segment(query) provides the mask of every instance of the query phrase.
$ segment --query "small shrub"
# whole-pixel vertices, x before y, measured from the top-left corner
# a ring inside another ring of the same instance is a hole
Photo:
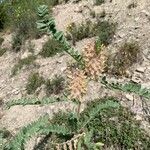
[[[64,89],[64,85],[65,87],[64,82],[64,78],[60,76],[56,76],[53,80],[47,80],[46,83],[46,91],[47,95],[55,94],[56,95],[61,94],[61,93]]]
[[[67,28],[67,34],[66,36],[69,41],[71,39],[73,42],[74,45],[75,43],[76,42],[85,38],[89,38],[94,36],[98,36],[99,38],[100,45],[101,44],[107,45],[110,44],[111,40],[112,40],[113,36],[115,33],[116,25],[113,23],[111,23],[107,21],[99,21],[99,19],[97,23],[93,23],[90,21],[84,22],[86,23],[81,23],[80,25],[76,25],[75,23],[70,24]],[[103,15],[105,15],[104,13]]]
[[[16,63],[12,70],[12,76],[18,74],[16,73],[24,67],[24,66],[35,65],[34,61],[36,58],[36,56],[28,56],[27,58],[21,59],[19,60],[17,64]]]
[[[100,5],[104,3],[106,1],[104,0],[95,0],[95,5]]]
[[[41,86],[43,83],[44,85],[45,80],[44,82],[44,78],[39,75],[39,73],[31,73],[29,76],[27,86],[26,84],[26,89],[28,94],[33,94],[37,88]]]
[[[22,34],[19,34],[19,32],[17,33],[13,36],[13,38],[12,42],[13,40],[12,45],[12,50],[15,52],[19,52],[21,49],[22,43],[23,45],[24,38]]]
[[[140,49],[137,43],[135,42],[131,43],[126,43],[120,47],[119,51],[116,54],[112,60],[112,62],[109,62],[108,67],[111,63],[112,64],[112,68],[107,70],[109,71],[107,72],[111,71],[109,72],[115,75],[119,75],[121,76],[126,75],[126,71],[135,63],[139,60]]]
[[[4,48],[0,48],[0,58],[7,50]]]
[[[99,40],[100,44],[103,44],[107,46],[109,44],[110,44],[115,33],[116,25],[116,24],[108,22],[109,21],[99,21],[95,27],[95,35],[99,36],[98,37],[98,42]]]
[[[0,47],[4,41],[4,38],[0,37]]]
[[[79,25],[74,24],[76,23],[71,23],[67,28],[67,34],[66,36],[69,41],[71,39],[73,42],[74,45],[75,43],[76,42],[85,38],[92,37],[93,35],[93,25],[91,21],[88,21],[84,23],[83,22]]]
[[[63,51],[63,47],[59,42],[54,39],[49,39],[43,46],[43,48],[41,52],[39,54],[45,58],[47,57],[51,57],[57,54],[57,53],[61,53]]]

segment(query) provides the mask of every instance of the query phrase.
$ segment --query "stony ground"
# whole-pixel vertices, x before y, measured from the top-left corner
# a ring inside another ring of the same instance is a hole
[[[143,87],[150,88],[150,5],[149,0],[106,0],[106,2],[100,6],[93,6],[91,0],[84,0],[76,4],[71,2],[67,4],[57,5],[53,10],[57,25],[58,29],[65,31],[66,28],[69,23],[74,22],[79,23],[87,19],[92,19],[90,15],[89,8],[95,10],[96,14],[101,13],[104,9],[106,12],[106,20],[109,20],[113,22],[117,22],[117,30],[113,42],[109,45],[108,49],[112,54],[117,51],[121,44],[127,41],[137,41],[140,46],[142,59],[138,63],[133,66],[131,70],[133,71],[132,76],[128,79],[122,78],[121,81],[126,80],[132,80],[138,83],[141,83]],[[24,46],[21,52],[17,54],[9,51],[4,55],[0,59],[0,100],[6,102],[13,99],[18,99],[24,97],[34,97],[34,95],[27,95],[26,91],[25,86],[27,82],[28,75],[33,71],[37,71],[41,74],[46,78],[53,78],[57,74],[64,74],[65,70],[67,67],[67,63],[73,61],[67,54],[61,55],[57,55],[51,58],[46,58],[46,59],[39,57],[36,61],[40,66],[37,68],[22,69],[16,76],[10,78],[11,70],[12,68],[19,58],[25,58],[30,54],[26,46]],[[1,111],[0,115],[1,121],[1,126],[6,128],[11,131],[15,134],[19,128],[26,125],[30,122],[37,119],[40,116],[46,113],[48,113],[52,116],[53,113],[64,109],[68,110],[74,109],[75,106],[70,102],[55,104],[47,106],[17,106],[13,107],[8,110],[4,110],[1,106]],[[114,95],[118,97],[122,96],[121,102],[124,106],[128,107],[137,114],[137,119],[143,121],[143,127],[150,133],[150,127],[149,123],[145,120],[145,116],[150,118],[149,114],[144,112],[142,100],[138,97],[133,95],[125,94],[118,92],[111,92],[105,89],[97,82],[92,81],[89,83],[88,92],[84,99],[85,100],[91,100],[96,98],[101,97],[107,94]],[[43,44],[47,41],[48,37],[44,36],[40,39],[30,41],[35,45],[35,53],[38,53],[41,49]],[[11,46],[12,37],[12,33],[8,34],[9,33],[1,35],[6,39],[1,46],[9,49]],[[93,39],[85,39],[76,43],[76,48],[81,51],[89,40],[90,41]],[[38,97],[41,98],[46,95],[45,94],[42,88],[40,88]],[[128,6],[133,2],[138,5],[134,8],[128,9]],[[146,108],[150,106],[148,102]]]

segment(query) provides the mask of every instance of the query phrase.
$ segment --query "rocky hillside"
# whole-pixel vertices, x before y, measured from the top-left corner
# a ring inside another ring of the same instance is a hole
[[[76,105],[70,101],[55,103],[46,106],[36,105],[28,105],[24,106],[20,105],[13,106],[9,109],[5,109],[5,104],[15,99],[15,100],[25,98],[37,98],[41,99],[48,97],[61,95],[61,92],[66,84],[66,70],[70,64],[74,63],[74,60],[65,52],[57,52],[51,57],[43,57],[41,54],[45,45],[49,41],[50,37],[45,34],[36,39],[26,39],[24,43],[21,46],[19,52],[15,52],[12,49],[15,32],[11,32],[10,30],[5,30],[0,33],[0,38],[4,39],[0,49],[6,49],[6,51],[0,58],[0,117],[1,121],[0,125],[8,130],[14,135],[24,126],[36,120],[41,116],[47,113],[52,117],[57,111],[75,111]],[[99,21],[108,22],[115,24],[115,32],[106,46],[108,54],[108,61],[106,69],[102,75],[106,75],[109,81],[123,83],[132,82],[140,85],[144,88],[150,89],[150,5],[149,0],[105,0],[105,2],[100,5],[96,5],[92,0],[81,0],[78,2],[74,0],[67,1],[69,2],[57,5],[52,8],[53,17],[55,18],[57,29],[64,32],[66,36],[71,34],[71,28],[74,24],[78,26],[85,24],[89,21],[93,24],[95,24]],[[150,98],[146,100],[139,96],[133,93],[125,93],[119,90],[115,90],[107,89],[100,81],[90,80],[88,84],[87,92],[83,97],[81,104],[81,110],[85,109],[85,102],[90,101],[107,96],[112,96],[118,98],[122,106],[127,108],[134,113],[136,120],[140,121],[141,126],[146,132],[150,134]],[[97,35],[94,34],[94,29],[90,32],[91,36],[83,36],[83,38],[77,37],[72,34],[70,40],[68,37],[70,43],[82,54],[86,45],[96,39]],[[53,83],[51,81],[56,79],[62,77],[63,81],[61,86],[61,81],[56,85],[59,87],[50,87]],[[30,142],[26,149],[31,150],[34,142],[38,142],[38,137]],[[117,60],[121,64],[115,63]],[[135,49],[138,51],[131,51]],[[121,67],[118,65],[123,64]],[[111,28],[107,29],[110,31]]]

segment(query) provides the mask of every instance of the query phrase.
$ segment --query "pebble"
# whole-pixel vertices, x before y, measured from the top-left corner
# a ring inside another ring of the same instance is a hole
[[[133,99],[134,99],[132,95],[128,94],[126,94],[126,98],[131,101],[133,101]]]
[[[144,72],[146,68],[144,67],[139,67],[135,70],[140,73],[144,73]]]

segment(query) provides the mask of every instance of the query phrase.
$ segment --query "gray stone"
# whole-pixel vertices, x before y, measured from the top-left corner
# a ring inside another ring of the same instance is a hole
[[[137,72],[144,73],[144,72],[146,68],[144,67],[138,67],[136,70]]]
[[[126,98],[131,101],[133,101],[134,97],[132,95],[128,94],[126,94]]]

